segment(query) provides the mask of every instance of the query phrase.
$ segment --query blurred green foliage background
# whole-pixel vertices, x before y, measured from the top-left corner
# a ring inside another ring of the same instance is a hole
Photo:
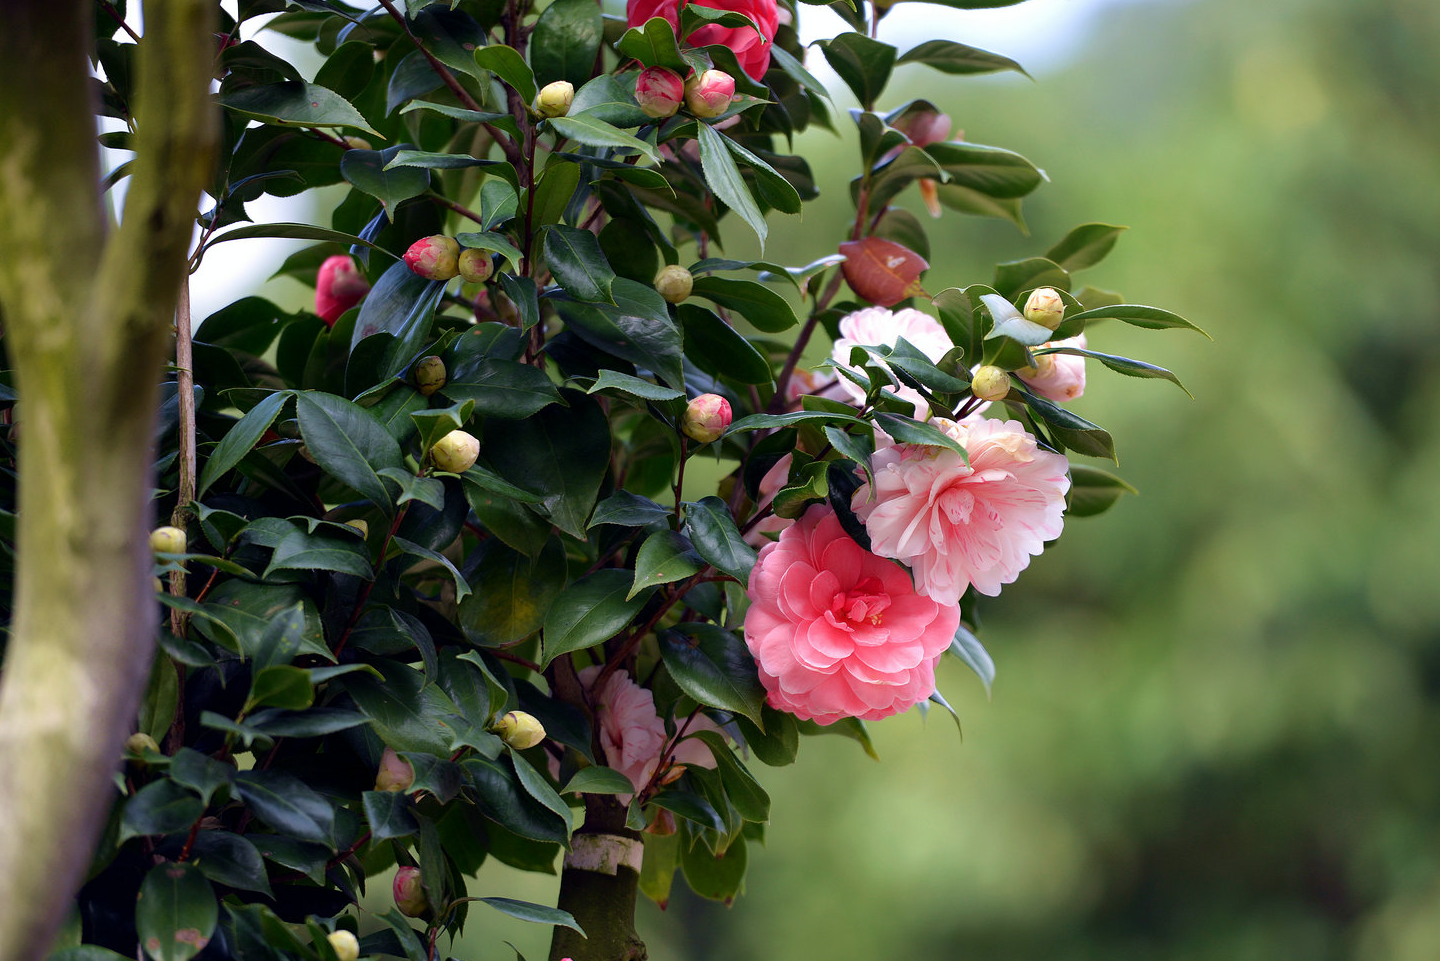
[[[943,712],[872,724],[881,764],[839,737],[807,740],[794,767],[762,772],[775,802],[766,847],[752,847],[747,894],[729,909],[676,892],[667,910],[642,912],[653,959],[986,959],[990,961],[1369,959],[1428,961],[1440,955],[1440,469],[1440,129],[1440,5],[1433,0],[1160,0],[1110,8],[1076,57],[1058,72],[953,81],[912,66],[898,71],[888,101],[931,95],[971,140],[1021,151],[1053,179],[1026,204],[1031,238],[1002,221],[925,217],[913,188],[904,196],[932,231],[930,290],[988,280],[994,263],[1040,253],[1077,223],[1099,220],[1131,226],[1110,258],[1081,279],[1181,313],[1215,336],[1095,326],[1090,346],[1171,367],[1194,394],[1093,369],[1079,412],[1116,435],[1122,474],[1142,491],[1100,519],[1079,521],[984,613],[986,642],[999,665],[993,701],[964,669],[947,662],[940,687],[964,719],[964,744]],[[795,264],[828,253],[841,230],[854,138],[814,131],[797,143],[832,201],[773,223],[770,253]],[[545,933],[484,922],[468,932],[473,956],[493,956],[501,936],[542,957]],[[474,893],[551,898],[555,880],[487,869]],[[905,3],[893,16],[923,17],[928,6]],[[1032,67],[1027,49],[999,49]]]

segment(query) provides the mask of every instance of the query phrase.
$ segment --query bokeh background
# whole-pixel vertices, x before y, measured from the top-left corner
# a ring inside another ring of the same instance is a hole
[[[918,66],[899,67],[887,101],[932,97],[974,141],[1014,148],[1047,170],[1052,182],[1027,200],[1029,238],[1007,223],[947,215],[931,226],[930,290],[988,280],[996,262],[1039,254],[1077,223],[1099,221],[1130,225],[1111,257],[1080,279],[1181,313],[1214,335],[1096,326],[1090,345],[1173,368],[1193,394],[1095,369],[1077,410],[1116,435],[1122,475],[1141,490],[1101,518],[1071,522],[1063,539],[985,610],[984,638],[999,667],[992,700],[962,667],[948,663],[940,687],[964,720],[963,744],[946,714],[909,715],[872,726],[880,764],[840,737],[806,740],[795,766],[762,772],[775,804],[765,847],[752,846],[746,894],[729,909],[676,892],[665,913],[647,906],[640,921],[657,961],[750,958],[840,961],[973,958],[991,961],[1434,960],[1440,949],[1440,430],[1440,57],[1440,4],[1433,0],[1033,0],[1016,8],[968,13],[902,2],[883,24],[882,37],[904,45],[940,35],[1015,57],[1036,77],[947,78]],[[845,212],[836,204],[773,225],[771,253],[795,264],[831,252]],[[544,957],[545,932],[487,914],[453,950],[459,958],[511,957],[506,938],[531,958]],[[796,142],[826,192],[842,196],[854,159],[854,138],[813,131]],[[551,899],[556,880],[486,867],[471,893]]]

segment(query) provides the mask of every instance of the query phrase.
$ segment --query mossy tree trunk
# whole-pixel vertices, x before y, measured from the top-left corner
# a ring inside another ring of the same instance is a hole
[[[111,780],[151,662],[157,621],[148,550],[151,438],[167,340],[201,190],[210,175],[217,130],[208,94],[214,54],[214,6],[207,0],[152,0],[146,4],[133,113],[138,136],[122,224],[110,230],[101,204],[88,52],[93,34],[90,0],[0,0],[0,287],[6,348],[16,371],[19,419],[17,556],[13,614],[0,691],[0,961],[43,958],[85,872],[112,795]]]
[[[638,833],[624,829],[626,808],[612,797],[603,795],[586,795],[586,817],[584,826],[574,839],[574,849],[578,855],[585,847],[585,834],[599,839],[599,847],[609,847],[612,853],[602,870],[591,870],[578,865],[568,856],[563,869],[557,907],[569,912],[586,933],[586,938],[565,927],[555,927],[549,961],[645,961],[648,952],[633,926],[638,896],[638,857],[632,866],[614,863],[622,858],[618,850],[623,846],[640,844]],[[595,867],[596,857],[577,858]]]

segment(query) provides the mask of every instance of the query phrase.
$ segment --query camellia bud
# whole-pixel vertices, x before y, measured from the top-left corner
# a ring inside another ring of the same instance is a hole
[[[539,91],[536,100],[536,111],[546,118],[563,117],[568,113],[574,98],[574,86],[570,82],[561,80],[549,83]]]
[[[159,746],[152,736],[142,731],[131,735],[125,742],[124,749],[127,754],[143,756],[146,751],[156,753],[160,752]]]
[[[490,278],[494,271],[493,262],[489,253],[480,249],[468,248],[461,251],[458,257],[457,268],[459,273],[463,280],[469,283],[482,283]]]
[[[708,443],[719,439],[732,421],[732,410],[727,400],[716,394],[709,393],[698,396],[689,402],[681,421],[681,430],[687,436],[701,443]]]
[[[404,255],[405,264],[415,273],[430,280],[448,281],[458,275],[459,244],[455,238],[443,235],[433,235],[417,241],[411,245]]]
[[[462,430],[454,430],[442,437],[431,449],[432,460],[438,469],[455,473],[462,473],[475,464],[479,453],[479,440],[472,435]]]
[[[355,934],[347,930],[342,929],[327,934],[327,940],[339,961],[357,961],[360,954],[359,942]]]
[[[446,384],[447,380],[447,371],[442,359],[435,355],[429,355],[417,362],[414,372],[415,381],[420,394],[424,396],[430,396]]]
[[[376,777],[374,790],[379,791],[404,792],[410,788],[414,781],[414,770],[412,765],[387,746],[383,751]]]
[[[372,149],[371,143],[366,139],[361,136],[343,136],[343,140],[348,149],[359,149],[368,150]]]
[[[1011,387],[1009,374],[1001,368],[989,364],[978,368],[972,376],[971,387],[973,395],[978,399],[989,402],[998,401],[1007,396]]]
[[[724,71],[716,69],[710,69],[693,76],[684,83],[685,102],[690,112],[699,118],[712,118],[723,114],[731,105],[735,92],[735,82],[733,77]]]
[[[150,546],[153,552],[177,554],[185,552],[188,540],[185,531],[179,528],[171,526],[164,526],[154,529],[150,535]]]
[[[666,301],[672,304],[681,303],[689,297],[693,288],[693,276],[689,270],[678,265],[667,265],[660,270],[654,281],[654,287]]]
[[[326,259],[320,266],[317,278],[315,301],[315,313],[331,328],[342,314],[359,302],[370,289],[368,281],[357,269],[352,258],[347,255],[336,255]]]
[[[839,252],[846,257],[842,269],[846,281],[855,293],[874,304],[888,308],[906,298],[924,293],[919,281],[920,274],[929,267],[928,262],[917,253],[898,243],[882,238],[872,236],[839,244]]]
[[[1065,304],[1059,293],[1052,287],[1041,287],[1032,291],[1024,306],[1023,313],[1027,320],[1053,330],[1059,326],[1064,316]]]
[[[674,115],[685,98],[685,84],[683,78],[675,71],[662,66],[654,66],[643,69],[636,78],[635,99],[645,115],[655,118],[667,118]]]
[[[545,739],[546,733],[542,724],[532,715],[519,711],[511,711],[502,716],[492,729],[506,744],[518,750],[522,750],[535,746]]]
[[[400,867],[395,876],[392,889],[395,902],[401,913],[409,917],[420,917],[428,909],[428,902],[423,888],[420,869],[416,867]]]

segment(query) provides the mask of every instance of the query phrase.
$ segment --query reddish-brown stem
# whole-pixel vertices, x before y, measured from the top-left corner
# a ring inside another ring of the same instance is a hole
[[[432,191],[429,195],[431,199],[454,212],[483,226],[484,221],[481,215],[460,204]]]
[[[818,323],[819,317],[838,292],[843,279],[843,272],[837,268],[834,275],[821,295],[816,301],[812,311],[787,358],[777,379],[775,391],[767,410],[772,413],[778,412],[783,409],[790,379]]]
[[[404,518],[408,509],[408,504],[399,510],[388,531],[374,568],[375,576],[364,585],[350,617],[341,635],[332,652],[337,656],[342,652],[354,628],[362,614],[373,588],[386,561],[389,546]]]
[[[498,659],[521,665],[534,672],[541,673],[542,669],[539,664],[505,650],[501,649],[489,649],[489,653]]]
[[[669,596],[657,609],[643,626],[633,631],[613,656],[609,658],[599,674],[591,685],[592,689],[600,690],[609,675],[619,668],[638,648],[644,637],[650,633],[669,610],[687,593],[689,589],[705,571],[708,567],[700,572],[673,588]]]

